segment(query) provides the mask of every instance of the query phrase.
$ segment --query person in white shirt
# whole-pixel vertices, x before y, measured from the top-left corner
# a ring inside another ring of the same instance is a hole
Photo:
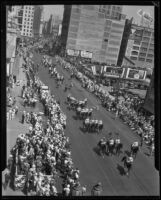
[[[70,194],[70,185],[66,185],[63,190],[63,192],[65,196],[69,196]]]

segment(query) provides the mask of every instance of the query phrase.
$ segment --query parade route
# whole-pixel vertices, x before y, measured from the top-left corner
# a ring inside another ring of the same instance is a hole
[[[110,157],[106,156],[104,159],[96,153],[96,147],[98,142],[103,136],[107,137],[109,132],[119,132],[121,140],[124,146],[123,149],[127,151],[130,150],[130,145],[135,141],[139,141],[139,137],[132,132],[129,127],[125,125],[122,121],[118,119],[114,120],[114,115],[106,111],[100,104],[99,100],[90,93],[83,88],[77,80],[73,80],[74,87],[68,92],[64,92],[64,85],[56,89],[56,84],[54,78],[50,78],[50,74],[48,73],[48,69],[41,66],[39,70],[38,76],[50,89],[52,94],[54,94],[56,99],[60,101],[60,105],[62,110],[67,116],[67,127],[65,131],[65,135],[69,136],[72,149],[72,156],[75,167],[78,167],[80,170],[80,181],[82,185],[87,185],[87,195],[90,195],[91,188],[97,181],[101,181],[103,185],[103,195],[114,196],[112,195],[133,196],[142,196],[159,195],[159,173],[155,170],[154,163],[154,158],[146,155],[148,153],[148,149],[143,146],[137,156],[134,162],[132,171],[129,178],[123,175],[123,164],[121,161],[123,154],[120,155],[120,157],[114,156]],[[94,118],[101,119],[103,120],[104,126],[103,132],[99,135],[92,133],[83,133],[81,130],[82,125],[82,121],[74,119],[76,115],[75,111],[69,110],[67,109],[67,105],[65,104],[66,98],[69,92],[73,97],[82,100],[87,97],[88,101],[88,107],[93,107],[97,105],[99,106],[99,110],[94,110]],[[58,72],[63,75],[65,79],[65,83],[70,84],[71,80],[68,80],[70,76],[68,72],[64,70],[61,66],[56,66]],[[40,55],[34,54],[33,61],[34,59],[35,64],[40,63],[41,58]]]

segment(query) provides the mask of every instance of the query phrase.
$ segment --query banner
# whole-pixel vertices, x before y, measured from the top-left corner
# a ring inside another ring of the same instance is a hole
[[[145,80],[146,76],[146,74],[147,72],[143,70],[134,69],[128,68],[126,76],[126,78],[130,79],[139,80]]]
[[[70,56],[79,56],[79,51],[77,50],[67,49],[67,54]]]
[[[92,57],[92,53],[87,51],[81,51],[81,57],[86,58],[90,58],[91,60]]]

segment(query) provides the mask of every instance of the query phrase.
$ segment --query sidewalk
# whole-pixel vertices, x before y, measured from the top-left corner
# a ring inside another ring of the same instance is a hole
[[[19,65],[16,67],[20,69],[17,70],[17,80],[20,80],[20,86],[16,86],[16,84],[15,83],[14,88],[11,89],[11,96],[16,98],[17,101],[16,104],[18,107],[19,108],[17,116],[12,120],[7,120],[7,129],[6,133],[7,135],[6,140],[7,150],[6,161],[7,161],[9,157],[10,151],[15,144],[17,139],[17,136],[22,133],[27,133],[29,128],[30,124],[24,123],[23,125],[20,121],[22,116],[22,112],[25,110],[28,112],[32,112],[30,111],[37,112],[42,112],[42,105],[38,102],[35,108],[28,107],[24,108],[23,105],[23,100],[21,97],[21,92],[22,86],[27,84],[27,80],[25,72],[23,68],[22,69],[23,59],[22,57],[17,59],[19,59],[19,62],[15,63]],[[4,192],[3,185],[2,187],[2,195],[10,195],[14,196],[15,195],[25,195],[20,191],[14,191],[10,188],[8,187]],[[4,181],[4,170],[2,173],[2,184]]]

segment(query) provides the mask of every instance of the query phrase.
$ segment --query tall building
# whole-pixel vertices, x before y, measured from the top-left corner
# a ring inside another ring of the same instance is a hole
[[[26,5],[24,6],[13,6],[13,10],[17,13],[18,23],[19,28],[21,33],[21,36],[32,37],[38,36],[39,34],[40,27],[41,15],[43,8],[42,6]]]
[[[34,6],[34,13],[33,28],[33,36],[35,37],[39,37],[40,35],[40,28],[42,16],[43,6]]]
[[[125,54],[125,57],[129,59],[134,63],[134,66],[139,67],[144,67],[153,68],[154,66],[154,29],[146,27],[135,25],[137,24],[132,24],[131,29],[131,33],[129,37]],[[125,64],[123,60],[123,65]]]
[[[127,19],[126,18],[124,30],[121,43],[119,54],[117,65],[120,66],[121,66],[123,62],[123,58],[124,59],[124,63],[125,63],[125,59],[124,58],[125,54],[128,42],[129,37],[131,32],[131,29],[133,18],[129,19],[131,20]],[[131,64],[128,58],[127,61],[128,65],[132,64],[133,65],[134,65],[132,61]]]
[[[67,51],[71,49],[71,50],[80,51],[82,56],[89,55],[92,61],[102,62],[110,64],[117,64],[120,47],[124,28],[126,16],[122,14],[122,6],[110,5],[64,5],[64,13],[62,25],[62,33],[61,37],[63,46],[65,47]]]
[[[33,29],[34,13],[34,6],[29,5],[27,6],[23,6],[23,11],[22,26],[21,35],[29,37],[33,37]]]
[[[53,22],[54,20],[53,15],[50,15],[50,18],[47,24],[47,32],[46,33],[48,37],[52,36],[52,32]]]

